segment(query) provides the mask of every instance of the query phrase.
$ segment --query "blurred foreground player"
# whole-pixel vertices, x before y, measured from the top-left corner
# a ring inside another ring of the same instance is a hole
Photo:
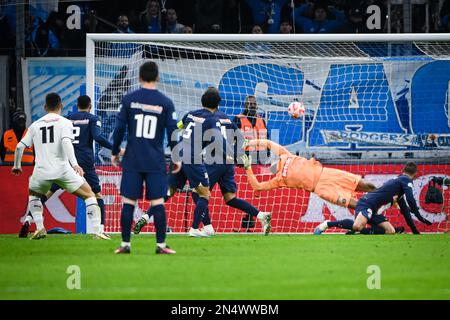
[[[165,242],[166,234],[166,215],[164,205],[164,197],[167,192],[167,176],[163,142],[165,130],[172,150],[175,145],[171,138],[173,133],[176,129],[176,116],[173,102],[156,88],[156,84],[159,80],[158,67],[154,62],[149,61],[144,63],[139,70],[139,80],[141,84],[141,88],[126,95],[122,98],[121,108],[117,117],[116,127],[113,134],[112,164],[118,167],[120,146],[126,130],[128,134],[126,150],[122,162],[123,169],[120,192],[122,196],[123,204],[121,215],[121,224],[122,242],[120,247],[114,252],[117,254],[130,253],[131,242],[130,242],[133,217],[134,210],[138,199],[142,197],[144,182],[146,187],[146,199],[151,201],[151,206],[148,212],[149,216],[153,216],[156,232],[156,254],[176,254]],[[180,164],[175,164],[175,171],[180,169]]]
[[[324,221],[315,229],[314,234],[320,234],[330,227],[334,227],[351,230],[368,234],[395,234],[396,230],[383,214],[385,210],[397,203],[408,225],[414,234],[420,234],[411,217],[410,211],[414,214],[419,221],[431,226],[431,222],[421,216],[413,195],[412,186],[412,182],[417,174],[417,165],[412,162],[408,162],[404,167],[400,176],[394,179],[388,181],[375,191],[365,194],[358,202],[355,210],[356,216],[355,220],[347,219],[335,221]],[[372,225],[372,230],[365,229],[366,224]]]
[[[309,159],[291,154],[287,149],[269,140],[261,139],[263,140],[252,140],[246,143],[247,146],[262,146],[269,149],[274,153],[279,156],[279,160],[272,163],[270,168],[272,173],[276,175],[273,179],[260,183],[254,175],[251,166],[251,157],[246,155],[242,157],[249,182],[256,193],[263,191],[286,187],[288,188],[301,189],[314,193],[323,199],[337,205],[355,209],[357,201],[353,196],[354,191],[366,192],[375,190],[375,186],[371,183],[366,181],[359,176],[345,171],[332,168],[323,167],[321,163],[313,158]]]
[[[45,98],[45,108],[47,114],[33,123],[17,146],[14,157],[14,166],[11,171],[15,175],[21,175],[21,159],[25,148],[30,148],[33,144],[36,156],[34,169],[29,181],[29,195],[28,210],[31,214],[37,228],[31,239],[38,239],[46,237],[46,231],[43,224],[43,206],[40,198],[47,193],[54,182],[64,189],[83,199],[86,205],[87,216],[91,221],[95,234],[98,238],[103,238],[100,226],[101,213],[94,193],[83,177],[84,171],[78,164],[72,143],[74,130],[71,121],[61,116],[62,106],[60,95],[51,92]]]

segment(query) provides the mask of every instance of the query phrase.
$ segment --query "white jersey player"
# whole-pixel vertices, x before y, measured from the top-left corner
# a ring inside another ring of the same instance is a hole
[[[73,126],[71,121],[61,116],[62,105],[60,96],[55,93],[49,93],[45,99],[45,108],[48,113],[30,126],[26,134],[18,144],[15,152],[14,165],[11,172],[15,175],[21,175],[21,159],[25,148],[33,145],[35,152],[35,165],[33,173],[29,181],[29,195],[28,210],[32,216],[37,228],[31,239],[39,239],[46,236],[46,231],[43,222],[43,206],[40,197],[48,192],[53,182],[67,191],[85,200],[87,214],[92,223],[93,228],[97,238],[104,239],[110,238],[102,232],[100,225],[100,210],[95,195],[83,177],[84,172],[77,162],[72,144],[73,136]]]

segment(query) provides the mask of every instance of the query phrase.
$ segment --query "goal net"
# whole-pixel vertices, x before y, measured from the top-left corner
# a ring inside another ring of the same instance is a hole
[[[446,186],[436,185],[444,200],[430,202],[427,193],[433,177],[450,177],[450,119],[449,115],[450,79],[450,36],[445,34],[425,35],[298,35],[289,37],[262,35],[160,35],[90,34],[87,41],[87,93],[93,97],[95,113],[101,117],[104,133],[111,138],[121,98],[127,92],[139,88],[138,69],[145,60],[155,61],[160,69],[160,82],[158,88],[173,100],[179,120],[187,112],[201,107],[200,98],[206,87],[216,86],[223,98],[219,108],[232,118],[245,112],[247,96],[254,96],[257,104],[257,115],[266,121],[270,139],[284,146],[293,153],[307,158],[314,157],[325,166],[344,170],[357,174],[379,186],[389,179],[398,175],[406,161],[415,161],[419,166],[419,175],[414,184],[414,193],[423,216],[434,223],[429,227],[415,221],[421,231],[436,232],[447,231],[450,211],[450,191]],[[325,202],[313,193],[292,189],[282,189],[265,192],[256,198],[242,168],[236,168],[237,196],[250,202],[262,211],[273,212],[272,229],[274,233],[307,233],[325,219],[353,219],[354,211]],[[97,169],[101,180],[106,207],[106,231],[119,233],[121,204],[119,191],[121,172],[110,165],[108,150],[101,149],[97,144]],[[209,209],[215,229],[219,232],[262,232],[259,222],[246,221],[244,213],[225,205],[217,185],[212,191]],[[186,232],[191,225],[194,206],[190,196],[190,191],[188,186],[167,202],[168,224],[173,232]],[[255,157],[254,172],[261,182],[271,178],[267,159],[263,156]],[[291,118],[286,111],[292,101],[300,101],[306,109],[304,115],[296,119]],[[391,208],[385,213],[394,226],[406,225],[397,208]],[[149,203],[141,199],[135,213],[136,220],[148,209]],[[144,231],[154,231],[151,223]]]

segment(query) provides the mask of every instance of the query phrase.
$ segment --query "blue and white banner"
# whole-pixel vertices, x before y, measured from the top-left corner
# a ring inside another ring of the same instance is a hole
[[[63,105],[63,115],[66,115],[76,107],[76,100],[80,94],[85,94],[86,73],[85,58],[29,58],[22,61],[22,68],[24,71],[23,81],[24,87],[25,106],[31,122],[36,120],[45,115],[44,104],[45,106],[45,96],[49,93],[54,92],[58,93],[61,97]]]
[[[351,59],[265,59],[208,60],[182,59],[155,59],[160,68],[160,79],[159,88],[173,100],[179,117],[191,110],[201,108],[201,95],[208,86],[218,86],[222,97],[220,108],[231,117],[243,112],[245,99],[249,95],[256,96],[259,112],[267,121],[269,131],[278,130],[279,142],[283,145],[308,149],[371,150],[412,150],[433,148],[445,150],[449,148],[450,122],[449,111],[450,61],[421,57],[416,59],[410,58],[399,58],[395,60]],[[49,92],[56,91],[62,96],[66,112],[74,107],[77,96],[84,93],[85,73],[85,59],[48,58],[44,59],[27,59],[27,76],[24,80],[30,89],[26,91],[33,121],[44,114],[44,97]],[[102,118],[105,133],[112,131],[116,112],[123,94],[139,87],[137,71],[143,60],[140,52],[130,57],[105,57],[96,59],[95,72],[95,91],[94,104]],[[287,106],[293,101],[301,101],[306,109],[305,117],[291,119],[287,112]]]
[[[409,134],[387,133],[353,131],[331,130],[321,130],[321,133],[326,144],[333,142],[351,142],[353,143],[358,142],[377,145],[403,146],[421,148],[445,148],[450,149],[450,134],[423,134],[419,135]]]

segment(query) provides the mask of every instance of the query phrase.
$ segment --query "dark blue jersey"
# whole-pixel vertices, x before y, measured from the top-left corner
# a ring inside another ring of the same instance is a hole
[[[204,108],[187,113],[182,120],[183,130],[180,141],[183,159],[185,163],[197,164],[208,163],[215,161],[223,163],[223,161],[212,157],[213,157],[218,153],[219,158],[221,158],[223,154],[228,153],[232,154],[226,141],[226,132],[221,128],[221,124],[217,116],[217,112],[212,112]],[[211,150],[205,150],[211,146]]]
[[[111,150],[112,145],[106,138],[101,135],[101,123],[98,117],[88,112],[82,111],[73,113],[68,116],[68,119],[72,121],[74,129],[74,137],[73,144],[78,164],[85,169],[90,169],[94,168],[94,160],[93,141],[97,141],[102,146]]]
[[[117,156],[125,133],[125,129],[128,128],[128,134],[126,150],[122,162],[122,167],[127,170],[139,172],[166,172],[165,156],[164,151],[164,137],[166,129],[170,146],[173,147],[175,143],[171,141],[171,137],[174,130],[176,130],[176,118],[175,109],[173,103],[169,98],[159,91],[155,89],[141,88],[126,95],[122,99],[121,108],[117,118],[116,126],[113,136],[114,140],[112,154]]]
[[[219,126],[223,136],[224,136],[228,145],[227,148],[231,148],[235,150],[233,150],[233,158],[237,159],[240,154],[243,154],[243,150],[242,146],[245,140],[241,132],[238,128],[235,122],[232,121],[225,113],[221,111],[217,111],[215,114]],[[223,163],[230,163],[226,161],[226,154],[223,154]]]
[[[361,197],[356,206],[365,206],[371,209],[374,213],[378,212],[380,208],[383,210],[393,204],[395,200],[400,201],[406,200],[408,206],[411,212],[415,214],[419,214],[419,210],[415,201],[412,188],[413,186],[411,178],[406,175],[400,175],[399,177],[390,180],[385,183],[379,188],[372,192],[367,193]]]

